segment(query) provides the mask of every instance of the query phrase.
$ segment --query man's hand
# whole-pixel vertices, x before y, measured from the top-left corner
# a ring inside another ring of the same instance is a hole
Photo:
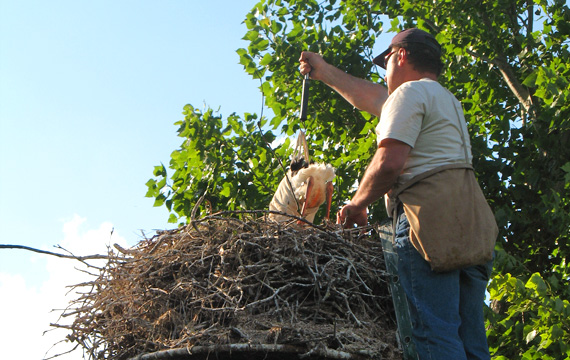
[[[353,203],[349,202],[338,211],[337,216],[337,224],[342,224],[346,228],[352,228],[355,224],[359,227],[366,226],[368,223],[367,208],[356,207]]]
[[[300,72],[304,75],[308,73],[310,74],[311,79],[318,80],[324,80],[324,74],[325,68],[328,64],[322,57],[321,55],[311,52],[306,51],[302,52],[299,60],[300,62]]]

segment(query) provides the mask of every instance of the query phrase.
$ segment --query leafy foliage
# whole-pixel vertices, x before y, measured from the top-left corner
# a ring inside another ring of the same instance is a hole
[[[178,122],[178,136],[184,139],[180,147],[171,153],[170,169],[175,171],[168,179],[167,169],[163,164],[154,168],[154,178],[147,182],[148,191],[146,196],[155,198],[155,206],[165,205],[171,213],[169,222],[183,221],[182,217],[189,217],[199,198],[206,199],[202,208],[233,210],[240,208],[264,208],[271,198],[273,190],[277,185],[277,176],[281,169],[275,160],[275,156],[268,144],[276,139],[271,131],[262,132],[263,120],[258,123],[256,114],[245,114],[244,120],[233,113],[224,122],[221,115],[211,109],[202,112],[190,105],[186,105],[183,112],[184,120]],[[275,152],[276,155],[283,157],[284,148]]]
[[[204,193],[214,209],[267,208],[273,192],[284,173],[281,163],[286,166],[291,152],[290,141],[302,129],[306,132],[312,160],[328,162],[337,169],[333,207],[347,200],[356,180],[362,176],[369,159],[374,153],[376,119],[356,109],[322,83],[311,82],[308,120],[302,123],[298,118],[301,96],[302,78],[298,70],[298,59],[302,50],[320,51],[328,60],[358,76],[369,77],[372,70],[370,50],[381,27],[378,16],[371,13],[367,4],[357,3],[350,7],[308,1],[287,3],[259,3],[246,17],[247,32],[244,37],[250,44],[247,49],[238,49],[237,53],[246,72],[261,82],[260,88],[265,100],[265,106],[272,110],[273,116],[270,120],[246,113],[243,119],[234,113],[225,120],[208,108],[203,114],[189,104],[184,107],[185,120],[177,123],[180,128],[177,134],[184,139],[180,149],[172,153],[170,167],[175,172],[169,177],[165,166],[155,167],[155,177],[147,182],[147,196],[156,199],[155,206],[166,205],[171,212],[170,221],[176,222],[190,215],[193,206]],[[275,138],[272,132],[278,130],[287,138],[279,147],[272,149],[269,145]],[[378,206],[372,215],[374,219],[385,218],[385,211]],[[365,15],[370,29],[357,26],[357,21]],[[371,78],[379,80],[378,73],[373,73]],[[336,25],[324,28],[323,22]]]
[[[489,288],[491,296],[496,301],[500,301],[505,308],[503,314],[488,313],[488,319],[493,324],[494,330],[489,339],[491,350],[496,354],[500,354],[494,359],[567,359],[570,348],[569,344],[570,338],[568,331],[569,327],[570,303],[558,294],[554,293],[550,283],[544,280],[540,273],[533,273],[525,283],[521,278],[514,277],[509,273],[495,276]]]
[[[393,0],[367,1],[261,0],[246,17],[248,47],[237,51],[246,72],[260,81],[266,107],[273,113],[270,119],[252,114],[232,115],[225,119],[209,109],[202,113],[187,104],[178,133],[184,140],[180,149],[173,152],[169,168],[175,172],[169,178],[165,166],[156,167],[147,195],[156,199],[156,205],[165,205],[172,211],[171,220],[175,222],[190,215],[194,204],[203,196],[216,208],[265,208],[283,173],[279,161],[287,161],[290,152],[289,139],[271,149],[275,131],[292,138],[300,128],[306,130],[313,157],[330,163],[337,168],[333,204],[339,205],[350,198],[355,180],[360,178],[375,148],[374,129],[377,119],[355,109],[324,84],[312,81],[309,119],[303,123],[297,117],[301,94],[301,77],[297,70],[299,54],[304,50],[319,52],[330,63],[356,76],[382,82],[371,62],[371,48],[387,22],[391,33],[412,25],[432,32],[443,46],[447,67],[440,79],[463,103],[471,134],[475,165],[479,180],[495,212],[500,231],[494,277],[489,287],[492,306],[487,313],[488,337],[494,359],[553,359],[570,358],[570,325],[568,321],[570,290],[568,263],[570,252],[570,69],[570,9],[562,0],[450,0],[434,1]],[[379,221],[386,215],[379,203],[370,214],[370,221]]]

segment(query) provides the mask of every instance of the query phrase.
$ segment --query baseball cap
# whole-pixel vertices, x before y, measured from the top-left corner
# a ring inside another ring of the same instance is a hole
[[[441,53],[441,46],[437,41],[434,36],[422,30],[415,28],[410,28],[400,32],[393,38],[389,47],[384,52],[377,56],[373,59],[373,63],[385,69],[385,65],[384,60],[386,55],[390,52],[392,47],[399,44],[406,43],[418,43],[426,45],[430,47],[436,51],[439,56]]]

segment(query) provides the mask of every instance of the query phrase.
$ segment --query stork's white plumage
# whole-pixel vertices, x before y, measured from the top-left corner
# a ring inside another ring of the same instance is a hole
[[[282,179],[275,194],[269,206],[270,210],[278,211],[299,217],[303,217],[308,221],[313,222],[316,214],[319,208],[323,203],[327,202],[327,210],[324,218],[329,219],[330,208],[333,189],[332,181],[335,176],[335,170],[330,164],[319,164],[313,163],[298,170],[294,169],[287,170],[287,176]],[[292,218],[283,215],[275,214],[270,214],[269,219],[279,222],[288,221]],[[308,154],[306,142],[303,132],[299,134],[300,142],[304,142],[305,156],[308,161]]]

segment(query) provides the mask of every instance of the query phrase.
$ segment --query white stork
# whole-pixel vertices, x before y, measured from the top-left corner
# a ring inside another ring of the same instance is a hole
[[[298,136],[295,152],[290,168],[285,176],[280,183],[269,205],[270,210],[283,212],[292,215],[306,219],[308,221],[313,222],[316,214],[320,206],[326,201],[327,205],[325,219],[329,219],[333,187],[332,181],[335,176],[335,169],[329,164],[325,164],[309,163],[308,149],[304,133],[301,131]],[[270,213],[269,218],[274,221],[281,222],[292,220],[287,216]],[[303,154],[299,156],[301,146],[303,149]]]

